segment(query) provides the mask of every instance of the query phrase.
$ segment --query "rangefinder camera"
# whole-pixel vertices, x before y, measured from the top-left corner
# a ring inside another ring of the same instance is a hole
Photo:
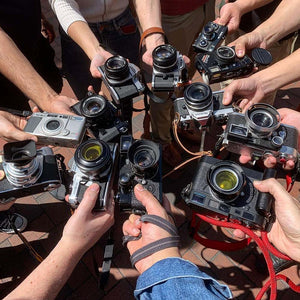
[[[85,117],[87,126],[92,132],[95,137],[101,140],[106,142],[119,141],[119,135],[128,133],[128,122],[119,120],[117,109],[110,100],[109,102],[106,97],[90,92],[88,92],[87,96],[83,99],[70,108],[77,114]]]
[[[212,92],[211,88],[207,85],[203,83],[196,82],[191,84],[185,89],[184,93],[184,97],[178,98],[174,101],[174,111],[179,114],[180,118],[180,126],[186,130],[190,130],[194,125],[195,121],[198,125],[203,127],[211,125],[212,121],[214,121],[219,124],[225,124],[227,120],[228,115],[236,111],[236,108],[231,105],[224,106],[222,103],[223,95],[223,91]]]
[[[196,211],[209,216],[221,218],[235,223],[239,223],[253,229],[267,230],[273,219],[272,204],[274,200],[271,194],[259,192],[253,185],[253,180],[261,180],[274,177],[277,172],[273,169],[266,169],[264,173],[243,167],[232,161],[220,160],[216,158],[207,156],[202,156],[197,167],[196,173],[191,183],[186,186],[182,191],[182,195],[187,204]]]
[[[110,93],[112,98],[116,104],[120,104],[121,100],[128,100],[138,96],[143,92],[145,88],[144,84],[140,80],[140,71],[138,67],[133,64],[128,62],[124,57],[118,55],[108,58],[103,66],[98,67],[99,72],[102,76],[103,81]]]
[[[211,52],[215,50],[222,42],[225,38],[228,31],[228,30],[227,26],[220,25],[216,23],[212,22],[208,22],[204,27],[202,31],[197,38],[192,46],[193,46],[195,52]]]
[[[196,67],[199,72],[202,76],[203,80],[206,84],[211,84],[216,83],[230,79],[248,75],[252,73],[255,67],[257,67],[260,65],[268,65],[272,62],[272,57],[270,53],[266,50],[261,48],[257,48],[253,49],[250,56],[246,55],[240,59],[236,56],[235,47],[221,46],[214,51],[207,53],[201,53],[197,54],[196,59]]]
[[[298,133],[295,127],[283,124],[280,123],[280,116],[277,110],[272,105],[260,103],[252,105],[244,114],[238,113],[234,113],[228,116],[227,126],[224,131],[223,141],[222,143],[228,151],[250,157],[254,159],[264,158],[270,155],[276,157],[278,162],[283,164],[288,160],[297,161],[298,137]]]
[[[152,53],[153,61],[152,85],[152,89],[154,92],[165,91],[173,91],[179,85],[188,81],[188,74],[186,66],[182,55],[172,46],[167,44],[165,45],[161,45],[155,48]]]
[[[39,144],[60,146],[63,147],[75,147],[80,144],[82,140],[86,130],[85,124],[86,120],[84,116],[76,116],[42,112],[37,113],[33,113],[31,117],[29,118],[25,127],[24,131],[32,134],[37,136]]]
[[[73,179],[70,188],[69,204],[75,209],[80,203],[87,188],[94,183],[97,183],[100,187],[99,195],[95,205],[94,210],[105,210],[107,207],[112,187],[114,177],[116,160],[117,158],[117,144],[109,143],[95,139],[90,139],[79,145],[75,152],[73,159],[71,163],[70,173],[73,174]]]
[[[162,204],[162,158],[161,147],[160,145],[148,140],[134,140],[131,135],[123,135],[120,139],[120,169],[118,187],[119,185],[118,193],[115,198],[119,204],[121,210],[131,210],[135,213],[140,214],[145,212],[145,207],[136,198],[134,192],[134,186],[139,183],[146,189],[149,190]]]
[[[61,178],[56,157],[53,153],[52,149],[48,147],[44,147],[38,150],[36,148],[35,142],[31,140],[27,140],[23,141],[6,143],[3,148],[3,160],[0,164],[0,169],[5,172],[5,178],[0,181],[0,203],[8,202],[16,198],[20,198],[31,195],[55,189],[61,185]]]

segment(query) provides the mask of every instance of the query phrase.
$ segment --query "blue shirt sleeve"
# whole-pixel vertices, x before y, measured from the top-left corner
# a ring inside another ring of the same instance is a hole
[[[146,300],[151,299],[177,300],[187,299],[192,300],[207,299],[227,299],[232,298],[231,292],[227,286],[218,283],[215,279],[200,271],[196,265],[184,259],[174,257],[165,259],[158,262],[139,276],[134,294],[136,299]]]

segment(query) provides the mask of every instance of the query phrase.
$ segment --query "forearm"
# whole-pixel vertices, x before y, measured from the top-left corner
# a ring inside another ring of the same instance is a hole
[[[57,96],[56,92],[50,87],[36,71],[30,63],[18,48],[11,38],[0,28],[0,71],[4,76],[18,87],[24,94],[35,102],[41,109],[46,110],[48,108],[52,98]]]
[[[278,6],[270,18],[268,19],[254,30],[254,33],[263,36],[265,43],[267,48],[275,42],[279,40],[287,35],[292,32],[296,31],[300,26],[300,20],[298,16],[299,8],[299,0],[283,0]]]
[[[83,254],[81,250],[74,250],[73,246],[66,244],[62,239],[44,261],[12,292],[4,299],[35,299],[33,300],[45,299],[50,300],[55,298],[68,279]]]
[[[234,3],[238,5],[240,9],[242,15],[260,7],[261,7],[275,0],[246,0],[248,1],[242,0],[238,0],[234,2]]]

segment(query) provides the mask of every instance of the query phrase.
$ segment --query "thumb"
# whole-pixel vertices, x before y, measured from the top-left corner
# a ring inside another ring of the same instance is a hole
[[[36,142],[38,142],[38,138],[37,137],[33,135],[22,131],[16,128],[12,129],[14,130],[11,130],[9,135],[5,137],[8,139],[18,141],[28,140],[32,140]]]
[[[100,186],[98,184],[94,183],[92,185],[88,187],[88,188],[85,192],[82,200],[80,204],[77,209],[79,213],[80,212],[86,214],[86,213],[90,213],[95,206],[96,200],[98,199],[98,195],[100,190]]]

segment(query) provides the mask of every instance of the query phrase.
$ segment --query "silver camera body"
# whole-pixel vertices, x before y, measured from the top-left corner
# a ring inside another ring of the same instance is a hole
[[[80,144],[82,140],[86,130],[85,124],[86,120],[85,117],[51,113],[45,112],[39,112],[37,113],[33,113],[31,117],[29,118],[25,127],[24,131],[32,134],[38,137],[38,144],[61,146],[62,147],[75,147]]]

